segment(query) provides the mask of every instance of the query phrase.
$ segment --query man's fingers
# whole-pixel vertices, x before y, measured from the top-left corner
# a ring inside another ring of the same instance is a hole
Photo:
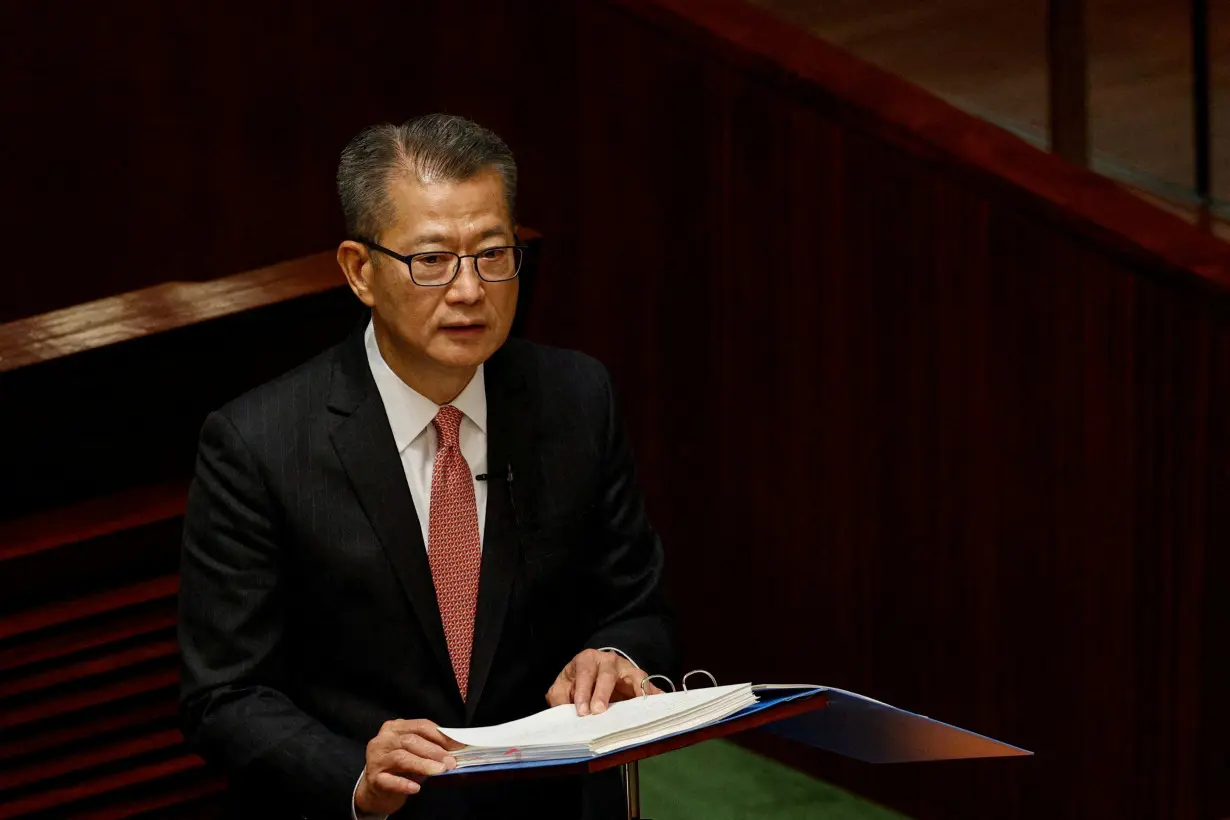
[[[652,681],[646,681],[648,673],[630,665],[621,672],[616,686],[615,693],[621,699],[632,698],[650,694],[661,694],[662,690],[655,686]],[[641,685],[642,681],[646,680],[643,691]]]
[[[404,749],[392,750],[381,761],[381,768],[386,772],[391,772],[411,778],[424,777],[441,774],[449,769],[442,761],[421,757]]]
[[[456,760],[448,751],[460,746],[445,736],[433,722],[425,720],[390,720],[383,724],[379,732],[367,745],[365,776],[355,791],[355,806],[370,814],[388,814],[401,809],[406,796],[420,793],[422,781],[431,776],[441,774],[456,767]]]
[[[421,786],[417,783],[406,778],[398,776],[388,772],[381,772],[368,779],[378,790],[408,795],[416,794],[421,790]]]
[[[445,750],[454,751],[463,747],[464,745],[443,734],[435,724],[431,724],[422,728],[417,732],[418,736],[423,738]]]
[[[425,720],[390,720],[382,726],[381,732],[373,742],[384,748],[404,748],[408,738],[420,737],[446,751],[456,751],[464,745],[444,735],[433,722]]]
[[[582,716],[605,711],[612,699],[619,700],[642,695],[640,684],[647,676],[645,672],[615,653],[590,649],[581,652],[566,666],[548,691],[546,698],[549,705],[555,706],[570,702],[574,703],[578,715]],[[643,694],[661,694],[659,688],[647,682]]]
[[[616,661],[612,658],[606,656],[599,665],[590,702],[590,706],[593,713],[598,714],[606,711],[618,678]]]
[[[401,736],[401,748],[405,751],[422,758],[430,759],[444,763],[447,767],[452,768],[450,761],[455,765],[455,761],[445,748],[421,735],[412,734]],[[440,735],[440,741],[447,741],[446,736]]]
[[[578,715],[584,716],[590,714],[590,705],[593,694],[593,689],[598,670],[598,653],[586,651],[573,660],[575,672],[572,696],[572,700],[576,707]]]
[[[393,734],[397,735],[412,734],[422,734],[429,737],[431,732],[438,732],[438,727],[433,722],[426,720],[415,720],[394,719],[385,722],[381,728],[381,734]]]
[[[562,674],[556,680],[549,690],[546,696],[546,700],[549,706],[553,707],[572,702],[572,682]]]

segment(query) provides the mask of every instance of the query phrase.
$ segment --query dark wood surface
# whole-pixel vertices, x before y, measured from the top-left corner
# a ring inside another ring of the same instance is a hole
[[[1218,547],[1230,534],[1230,419],[1227,248],[1095,176],[1075,169],[890,77],[733,3],[635,2],[581,6],[578,80],[587,91],[579,114],[581,196],[574,221],[549,227],[551,236],[592,248],[614,224],[628,247],[619,261],[586,256],[584,289],[545,268],[531,332],[593,352],[609,364],[627,404],[652,513],[671,552],[673,588],[688,664],[711,667],[721,679],[806,679],[849,688],[1037,751],[1035,758],[868,769],[812,753],[809,768],[919,818],[1219,818],[1230,812],[1221,692],[1230,689],[1225,660],[1227,559]]]
[[[1047,0],[1047,37],[1048,111],[1049,151],[1076,165],[1089,167],[1091,156],[1089,134],[1088,39],[1086,29],[1086,8],[1083,0]]]
[[[918,818],[1217,820],[1230,814],[1226,640],[1230,528],[1230,259],[1224,246],[1118,189],[740,3],[681,0],[395,3],[367,0],[335,8],[273,3],[162,4],[146,0],[95,12],[60,3],[12,3],[0,43],[6,74],[0,112],[15,123],[3,168],[21,202],[3,228],[11,252],[3,310],[9,319],[173,280],[204,280],[315,252],[341,237],[331,179],[339,148],[362,124],[440,109],[470,114],[507,137],[522,164],[521,218],[551,237],[521,317],[527,336],[588,351],[609,364],[626,410],[651,511],[667,545],[685,661],[726,679],[805,679],[852,689],[1037,751],[1034,758],[869,769],[808,752],[795,762]],[[337,338],[353,300],[324,295],[202,324],[2,374],[3,517],[183,474],[203,411]],[[171,690],[175,670],[155,664],[148,671],[20,713],[25,721]],[[516,48],[457,51],[453,38],[422,39],[414,61],[404,57],[408,30],[493,38]],[[86,151],[79,129],[58,126],[65,111],[93,126]],[[143,430],[175,446],[131,448]]]
[[[632,762],[644,760],[710,740],[726,738],[779,721],[827,707],[830,702],[825,694],[817,694],[775,705],[752,714],[704,727],[699,729],[608,754],[590,760],[547,767],[536,767],[513,770],[477,771],[458,770],[457,774],[437,778],[432,781],[432,787],[458,787],[468,783],[505,781],[529,778],[555,777],[600,772]]]
[[[0,373],[73,355],[128,342],[311,295],[346,287],[332,250],[260,269],[202,282],[167,282],[38,315],[0,325]]]
[[[9,249],[0,304],[0,322],[25,317],[167,282],[209,280],[307,255],[335,245],[345,234],[333,184],[339,153],[347,141],[365,125],[440,109],[473,111],[504,126],[519,120],[527,127],[507,129],[522,162],[550,167],[571,137],[551,130],[552,119],[529,124],[557,103],[535,96],[568,80],[541,56],[570,47],[557,39],[556,6],[545,8],[544,20],[500,2],[412,3],[360,0],[343,5],[221,0],[207,4],[129,0],[116,8],[84,10],[68,0],[18,0],[6,6],[0,41],[0,121],[23,124],[6,130],[0,164],[5,184],[0,236]],[[450,36],[417,39],[408,59],[408,32],[461,32],[485,42],[516,43],[516,48],[468,48],[462,61]],[[529,185],[522,200],[530,212],[543,193]]]
[[[995,0],[878,0],[874,5],[858,0],[749,0],[796,25],[972,112],[1020,133],[1040,148],[1047,146],[1048,110],[1055,101],[1048,88],[1048,29],[1052,21],[1046,0],[1006,3]],[[1195,144],[1192,9],[1201,3],[1146,0],[1083,0],[1084,36],[1088,51],[1087,67],[1088,133],[1097,170],[1163,196],[1190,220],[1197,217],[1195,181],[1198,177]],[[1230,74],[1221,67],[1230,49],[1230,9],[1223,0],[1212,0],[1208,34],[1213,71],[1210,79],[1216,125],[1212,135],[1214,192],[1223,203],[1230,199],[1230,135],[1216,118],[1224,100],[1230,99]],[[1230,238],[1225,207],[1213,226],[1222,238]]]

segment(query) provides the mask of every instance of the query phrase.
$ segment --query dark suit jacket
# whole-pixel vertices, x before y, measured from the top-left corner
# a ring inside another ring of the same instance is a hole
[[[629,446],[604,368],[588,356],[511,339],[485,364],[490,480],[468,700],[463,703],[452,674],[421,531],[385,411],[369,370],[360,331],[321,356],[211,414],[204,424],[185,524],[180,599],[183,729],[193,749],[231,773],[232,816],[350,818],[353,787],[364,766],[366,744],[389,718],[426,718],[445,726],[489,725],[543,710],[545,693],[563,666],[584,647],[618,646],[650,672],[674,672],[674,651],[662,595],[662,548],[645,515]],[[446,787],[438,780],[408,801],[406,815],[428,817],[579,816],[580,782],[560,778],[529,784]]]

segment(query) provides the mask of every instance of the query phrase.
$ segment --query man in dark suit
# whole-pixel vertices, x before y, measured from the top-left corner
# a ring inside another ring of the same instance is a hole
[[[437,727],[495,724],[568,702],[584,715],[638,693],[647,674],[674,670],[673,638],[662,600],[662,547],[646,518],[629,447],[603,366],[583,355],[507,338],[515,310],[522,253],[514,233],[515,163],[500,138],[465,119],[435,115],[365,130],[344,150],[337,180],[351,238],[337,249],[341,269],[372,318],[338,346],[211,414],[204,424],[185,525],[180,600],[183,726],[192,747],[231,773],[231,816],[361,818],[399,812],[425,817],[581,817],[582,783],[569,779],[468,786],[427,779],[455,766],[454,745]]]

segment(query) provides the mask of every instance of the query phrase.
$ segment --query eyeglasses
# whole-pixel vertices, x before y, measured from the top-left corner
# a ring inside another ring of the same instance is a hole
[[[503,282],[515,279],[518,275],[527,246],[519,245],[499,246],[485,249],[473,254],[463,255],[447,251],[432,251],[403,255],[366,240],[356,240],[370,249],[382,253],[407,265],[412,279],[416,285],[427,287],[442,287],[451,284],[459,274],[462,260],[469,258],[475,259],[475,270],[480,279],[487,282]]]

